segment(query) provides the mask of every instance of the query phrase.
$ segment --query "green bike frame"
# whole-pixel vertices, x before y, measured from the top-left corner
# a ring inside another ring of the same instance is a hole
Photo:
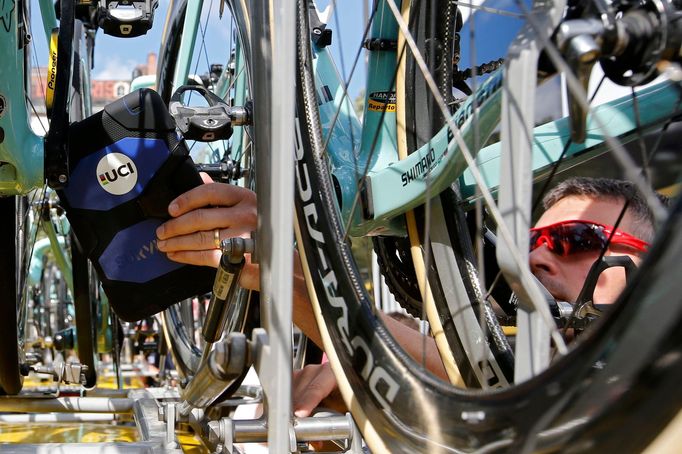
[[[5,7],[12,10],[2,12],[0,23],[0,59],[3,63],[0,67],[0,196],[24,194],[35,188],[43,186],[44,177],[44,161],[43,138],[34,133],[30,125],[29,108],[23,87],[30,86],[30,75],[25,72],[30,51],[30,29],[19,7],[20,3],[5,2]],[[49,0],[41,0],[40,5],[44,27],[45,37],[48,44],[51,30],[57,26],[53,6]]]
[[[31,35],[30,24],[26,24],[27,17],[23,13],[23,2],[4,2],[6,11],[0,11],[0,91],[0,196],[23,195],[45,186],[44,167],[44,137],[35,133],[30,126],[30,117],[31,109],[26,94],[31,84],[31,75],[28,70],[30,58],[30,40],[37,38]],[[66,254],[64,236],[68,234],[68,225],[64,216],[54,219],[51,215],[48,220],[41,223],[42,229],[46,235],[51,253],[67,284],[69,290],[73,295],[73,281],[70,257]],[[100,305],[101,313],[107,315],[97,322],[99,352],[111,351],[111,328],[108,324],[108,303],[104,295]],[[54,4],[51,0],[39,0],[39,6],[42,18],[44,38],[48,49],[51,33],[57,26]],[[33,250],[32,264],[41,263],[40,257],[49,249],[46,244]],[[92,113],[89,109],[89,90],[83,90],[86,109],[83,114],[88,116]],[[66,223],[66,229],[60,234],[57,230],[54,222]],[[84,87],[90,87],[89,71],[84,71]],[[35,237],[36,222],[32,222],[31,237]],[[81,64],[86,68],[91,62],[83,60]],[[36,270],[33,264],[29,273],[35,274]]]
[[[395,89],[393,82],[397,56],[395,51],[369,51],[368,75],[364,111],[364,121],[362,127],[343,88],[344,83],[337,71],[329,50],[313,46],[316,83],[321,89],[319,94],[319,112],[328,154],[339,195],[340,209],[351,236],[394,233],[401,234],[400,224],[394,223],[396,216],[425,203],[427,195],[438,194],[458,179],[465,197],[472,198],[475,191],[474,182],[459,146],[454,138],[458,133],[476,158],[488,187],[494,190],[499,185],[500,145],[495,144],[476,151],[474,143],[484,143],[499,125],[504,77],[503,68],[489,76],[453,115],[452,121],[456,127],[455,133],[446,125],[427,143],[403,160],[398,160],[396,142]],[[583,144],[570,144],[563,160],[575,165],[607,152],[606,135],[617,137],[623,143],[634,140],[641,127],[660,125],[676,114],[679,108],[677,87],[673,83],[665,82],[638,92],[637,97],[640,119],[637,124],[633,100],[628,96],[597,107],[588,118],[588,138]],[[570,138],[570,126],[567,117],[534,128],[533,171],[537,179],[547,172],[562,154]],[[379,2],[368,38],[398,41],[397,25],[385,2]],[[597,126],[597,116],[609,131],[601,131]],[[478,124],[476,128],[471,126],[474,116]]]

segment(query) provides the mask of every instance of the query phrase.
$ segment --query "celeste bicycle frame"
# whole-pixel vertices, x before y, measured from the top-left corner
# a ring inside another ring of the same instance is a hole
[[[320,119],[334,176],[339,182],[341,211],[351,236],[383,233],[404,234],[401,224],[395,222],[396,216],[425,203],[427,197],[440,193],[458,179],[463,197],[473,200],[475,193],[475,182],[451,129],[446,125],[427,143],[403,160],[398,160],[396,138],[395,92],[393,82],[397,56],[397,50],[369,51],[363,122],[361,126],[344,88],[344,83],[335,66],[330,49],[313,46],[316,82],[323,92],[318,94]],[[618,137],[622,144],[634,140],[643,127],[659,125],[670,119],[679,109],[678,92],[673,83],[664,82],[637,92],[638,124],[633,100],[629,96],[606,103],[593,109],[587,120],[587,138],[584,143],[571,143],[564,154],[571,132],[568,118],[562,118],[534,128],[532,171],[537,178],[545,175],[562,155],[562,162],[577,164],[607,152],[606,136]],[[500,124],[501,106],[505,71],[502,67],[487,78],[453,115],[452,120],[463,140],[474,155],[487,187],[494,191],[500,182],[501,147],[499,142],[476,151],[474,143],[484,143]],[[398,40],[398,26],[386,3],[382,0],[379,4],[367,39]],[[358,175],[358,169],[367,171],[365,176]],[[599,124],[608,126],[607,133],[600,128]],[[472,127],[475,115],[477,126]]]
[[[23,87],[30,84],[30,74],[24,74],[25,62],[30,51],[30,37],[27,38],[30,29],[25,22],[26,18],[22,17],[23,2],[4,2],[14,8],[2,15],[2,26],[0,26],[0,59],[3,63],[0,68],[0,164],[0,195],[11,195],[24,194],[44,184],[44,158],[43,137],[34,133],[30,126],[30,112]],[[46,41],[49,45],[51,31],[57,24],[53,4],[48,0],[39,0]]]
[[[335,65],[332,53],[328,48],[313,46],[316,83],[320,89],[318,95],[320,119],[334,176],[338,181],[341,211],[351,236],[374,234],[404,234],[404,225],[395,217],[426,202],[427,194],[436,195],[457,180],[464,198],[474,200],[475,182],[452,132],[447,124],[427,143],[403,160],[399,160],[397,150],[394,76],[397,56],[397,50],[369,51],[363,122],[359,121],[345,88],[345,84]],[[548,172],[558,159],[575,164],[589,160],[607,151],[606,134],[598,124],[608,125],[608,135],[626,143],[636,138],[636,133],[649,125],[659,125],[673,116],[678,108],[675,87],[669,81],[638,91],[637,99],[640,119],[637,123],[632,97],[626,97],[603,104],[592,111],[587,120],[587,140],[582,143],[572,143],[564,153],[570,134],[569,118],[562,118],[536,127],[534,131],[533,156],[533,174],[540,177]],[[499,125],[505,70],[501,68],[487,78],[454,114],[452,119],[464,141],[476,156],[477,163],[487,186],[494,191],[499,184],[501,150],[499,142],[475,151],[475,130],[478,135],[477,143],[484,143]],[[183,35],[173,77],[174,89],[184,84],[191,72],[192,46],[199,26],[202,1],[184,2],[179,1],[172,4],[177,10],[170,16],[184,21]],[[367,39],[374,40],[398,41],[398,25],[383,0],[378,5]],[[236,65],[235,104],[241,106],[247,89],[243,53],[249,53],[251,49],[241,49],[237,39],[235,58]],[[235,15],[240,24],[240,30],[249,30],[247,9],[239,2],[232,2],[239,10]],[[233,151],[242,143],[243,128],[234,128]],[[185,14],[179,14],[179,5],[186,7]],[[214,90],[223,96],[226,87]],[[249,43],[248,36],[242,36],[242,42]],[[358,175],[358,169],[366,171],[366,175]],[[219,142],[208,146],[221,148]],[[476,116],[477,128],[471,127]]]
[[[23,86],[30,86],[30,74],[25,74],[26,63],[30,50],[30,29],[25,22],[28,18],[22,17],[23,6],[20,1],[7,15],[2,16],[3,27],[0,27],[0,60],[4,62],[0,67],[0,196],[8,196],[25,194],[45,185],[44,170],[44,137],[35,133],[30,125],[30,110]],[[48,237],[57,263],[72,292],[73,287],[70,262],[58,240],[53,222],[46,222],[42,225]],[[39,4],[44,26],[45,41],[49,44],[51,32],[57,25],[54,7],[49,0],[40,0]]]
[[[31,27],[23,13],[27,0],[18,0],[14,2],[5,2],[7,9],[0,17],[0,71],[0,196],[24,195],[45,186],[45,137],[33,131],[31,127],[31,106],[24,87],[31,87],[31,74],[26,72],[31,49],[31,40],[37,38],[31,35]],[[40,226],[49,241],[49,245],[33,251],[32,263],[36,263],[48,248],[51,252],[55,263],[64,277],[70,292],[74,293],[71,262],[55,224],[60,223],[68,224],[64,215],[51,214]],[[99,351],[110,351],[112,347],[112,329],[109,323],[109,306],[103,291],[100,303],[100,317],[95,321]],[[52,31],[58,27],[54,5],[51,0],[38,0],[45,41],[49,50]],[[82,71],[82,92],[85,103],[84,117],[91,115],[89,70]],[[90,52],[78,52],[82,61],[73,63],[89,69],[91,65]],[[30,219],[30,237],[35,239],[35,232],[38,226],[37,220]],[[48,80],[48,84],[55,82]]]

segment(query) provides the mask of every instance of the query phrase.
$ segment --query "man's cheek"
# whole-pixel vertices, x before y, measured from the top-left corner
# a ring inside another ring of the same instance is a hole
[[[611,304],[615,302],[624,289],[626,284],[626,281],[624,268],[620,267],[613,267],[604,271],[600,274],[594,294],[594,298],[593,300],[595,304]]]

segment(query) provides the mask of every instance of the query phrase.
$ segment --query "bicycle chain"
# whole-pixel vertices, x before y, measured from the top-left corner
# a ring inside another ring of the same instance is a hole
[[[504,62],[504,58],[499,58],[499,59],[490,61],[474,67],[475,69],[475,75],[479,76],[484,74],[488,74],[493,72],[501,67]],[[455,66],[453,73],[453,86],[468,79],[472,77],[474,73],[470,67],[464,70],[457,70]]]

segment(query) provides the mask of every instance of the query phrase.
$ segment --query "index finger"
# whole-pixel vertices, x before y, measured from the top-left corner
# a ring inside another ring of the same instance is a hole
[[[224,183],[208,183],[196,187],[175,198],[169,205],[168,211],[173,217],[177,217],[195,209],[208,206],[231,206],[235,205],[247,197],[255,196],[250,190],[240,187]]]

